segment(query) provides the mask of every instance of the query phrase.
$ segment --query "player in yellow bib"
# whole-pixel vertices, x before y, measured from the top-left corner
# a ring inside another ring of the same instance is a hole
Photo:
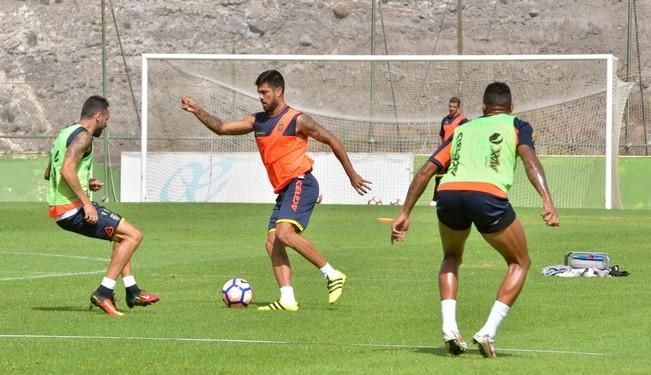
[[[529,180],[541,197],[543,210],[542,217],[548,226],[559,226],[559,218],[546,182],[545,174],[534,150],[533,130],[531,125],[511,115],[513,109],[510,88],[504,83],[495,82],[487,86],[483,99],[483,116],[472,120],[455,130],[453,136],[439,147],[415,176],[410,185],[401,214],[393,223],[391,241],[403,241],[409,228],[409,216],[413,207],[431,179],[437,172],[448,168],[438,190],[437,214],[444,255],[439,272],[439,287],[441,303],[443,339],[451,354],[458,355],[466,351],[467,346],[459,331],[456,320],[456,302],[458,282],[458,271],[462,260],[464,245],[473,223],[484,239],[501,254],[508,266],[507,272],[499,289],[496,300],[485,324],[472,338],[482,355],[490,358],[495,356],[494,342],[498,327],[516,300],[523,287],[530,264],[525,233],[508,200],[507,193],[513,182],[517,155],[521,158]]]
[[[142,233],[119,215],[91,201],[88,192],[102,189],[103,183],[91,177],[93,158],[92,138],[99,137],[107,126],[110,115],[108,100],[100,96],[91,96],[84,103],[79,122],[68,126],[60,130],[50,150],[49,161],[43,177],[49,181],[48,199],[49,215],[63,229],[94,238],[113,241],[113,252],[105,275],[99,287],[90,297],[90,301],[110,315],[117,316],[123,315],[116,307],[113,295],[117,277],[121,275],[126,289],[126,302],[129,307],[149,305],[158,301],[160,297],[139,289],[134,278],[130,261],[131,257],[142,241]]]

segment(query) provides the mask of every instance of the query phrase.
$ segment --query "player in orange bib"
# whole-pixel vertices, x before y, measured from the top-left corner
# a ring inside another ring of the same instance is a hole
[[[452,137],[455,129],[468,121],[468,119],[462,114],[460,109],[461,105],[461,100],[457,97],[450,97],[448,105],[449,114],[442,119],[439,133],[440,141],[440,145]],[[445,171],[440,171],[435,177],[435,181],[434,192],[431,204],[432,206],[436,206],[438,199],[438,188],[444,175]]]
[[[362,196],[370,190],[370,182],[362,178],[354,169],[340,140],[307,115],[288,106],[284,100],[285,82],[281,74],[275,70],[269,70],[260,74],[255,82],[259,98],[264,111],[249,115],[242,120],[224,121],[208,113],[189,97],[182,97],[181,102],[182,109],[194,114],[207,128],[219,135],[241,135],[253,132],[261,157],[274,191],[278,196],[268,224],[268,233],[265,247],[271,259],[274,273],[280,289],[280,300],[261,307],[258,310],[298,311],[299,307],[295,297],[291,282],[292,271],[286,248],[292,248],[319,269],[327,280],[328,296],[329,303],[335,303],[341,295],[346,281],[346,275],[332,267],[318,251],[311,241],[300,234],[307,226],[319,194],[318,182],[311,173],[313,162],[306,154],[308,137],[328,145],[341,163],[354,189]]]

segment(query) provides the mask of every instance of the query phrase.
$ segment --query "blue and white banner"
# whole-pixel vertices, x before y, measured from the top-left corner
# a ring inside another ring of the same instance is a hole
[[[276,197],[270,184],[258,152],[220,153],[205,153],[171,152],[169,153],[148,153],[145,178],[146,190],[145,202],[210,202],[273,203]],[[367,196],[359,196],[353,188],[340,163],[332,153],[310,153],[309,155],[315,160],[313,174],[319,182],[322,204],[368,204],[368,202],[401,203],[407,191],[412,176],[413,154],[383,153],[374,154],[366,153],[350,153],[349,157],[356,171],[363,177],[372,182],[372,190]],[[141,158],[139,152],[124,152],[121,157],[121,201],[126,202],[141,202]]]

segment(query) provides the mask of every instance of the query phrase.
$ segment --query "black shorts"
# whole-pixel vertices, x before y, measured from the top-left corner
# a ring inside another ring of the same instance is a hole
[[[307,173],[294,179],[279,193],[268,224],[268,231],[275,230],[277,223],[286,222],[293,224],[301,232],[307,228],[310,218],[315,206],[319,193],[319,183],[311,173]]]
[[[516,220],[516,215],[507,198],[500,198],[486,193],[474,191],[445,191],[439,192],[439,199],[436,208],[439,221],[448,227],[454,230],[467,230],[473,222],[478,231],[482,233],[491,233],[499,231],[507,227]]]
[[[98,219],[97,224],[90,224],[84,220],[84,212],[83,208],[73,215],[67,218],[57,221],[57,224],[63,229],[90,237],[111,241],[122,219],[121,216],[94,202],[92,203],[97,211]]]

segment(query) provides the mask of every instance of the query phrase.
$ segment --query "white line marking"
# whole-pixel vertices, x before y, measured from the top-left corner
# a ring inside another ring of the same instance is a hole
[[[91,275],[105,273],[107,270],[100,270],[96,271],[79,272],[57,273],[53,273],[36,275],[26,276],[10,277],[0,278],[0,281],[27,280],[34,279],[50,278],[57,277],[75,276],[86,275]]]
[[[111,259],[104,258],[100,258],[81,256],[70,255],[56,254],[48,253],[26,252],[0,252],[0,254],[11,255],[28,255],[35,256],[54,257],[69,258],[74,259],[89,260],[107,262]]]
[[[232,339],[208,338],[174,338],[164,337],[104,336],[85,336],[63,335],[38,335],[0,334],[0,339],[52,339],[75,340],[120,340],[143,341],[159,341],[182,342],[215,343],[232,343],[255,344],[288,345],[336,346],[376,348],[413,349],[444,349],[440,346],[414,345],[390,344],[367,344],[355,343],[351,344],[341,343],[294,342],[286,341],[264,340]],[[582,352],[553,350],[535,349],[515,349],[499,348],[498,351],[554,354],[578,355],[593,356],[606,356],[606,353]]]

